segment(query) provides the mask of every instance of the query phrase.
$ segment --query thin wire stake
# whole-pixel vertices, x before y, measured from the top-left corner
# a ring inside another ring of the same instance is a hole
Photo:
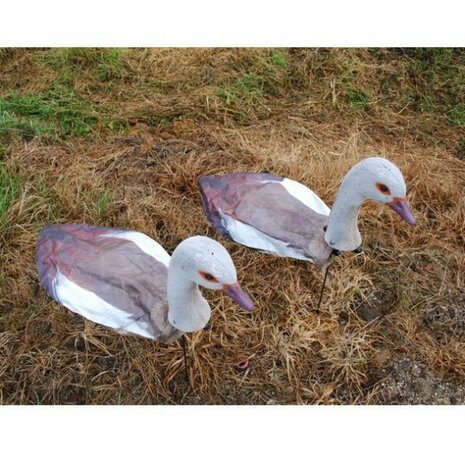
[[[319,311],[322,300],[326,282],[329,269],[331,265],[331,262],[326,268],[322,285],[318,303],[316,310],[317,314]]]
[[[186,348],[186,338],[184,334],[182,337],[182,343],[184,362],[184,368],[186,381],[189,382],[188,369],[187,351]]]

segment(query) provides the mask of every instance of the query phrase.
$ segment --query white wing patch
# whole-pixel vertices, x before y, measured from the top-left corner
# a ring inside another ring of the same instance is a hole
[[[330,208],[311,190],[306,186],[288,178],[284,178],[281,183],[285,188],[288,192],[291,195],[297,199],[305,205],[313,210],[318,213],[324,215],[329,216],[330,212]]]
[[[169,266],[170,256],[161,245],[146,235],[142,233],[131,231],[126,231],[122,232],[118,232],[106,234],[103,236],[108,237],[116,237],[124,239],[129,240],[135,244],[145,253],[151,256],[156,260],[162,263],[167,267]]]
[[[275,255],[309,261],[313,263],[313,260],[297,250],[289,246],[289,244],[285,242],[267,235],[253,227],[232,218],[226,215],[219,209],[218,210],[226,229],[234,241],[243,245],[265,251]]]
[[[57,270],[57,274],[52,283],[57,300],[67,308],[72,311],[79,314],[92,321],[114,329],[121,330],[151,339],[156,339],[153,332],[151,325],[145,321],[137,321],[132,318],[130,314],[114,306],[102,299],[94,293],[83,288],[74,283]]]

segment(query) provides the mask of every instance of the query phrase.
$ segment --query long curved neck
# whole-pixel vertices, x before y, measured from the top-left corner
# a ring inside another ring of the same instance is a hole
[[[171,262],[168,271],[168,282],[167,286],[168,302],[168,319],[171,325],[184,332],[189,332],[199,330],[205,327],[210,318],[211,311],[208,303],[202,296],[198,288],[197,284],[183,277],[182,272],[176,264]]]
[[[358,215],[361,205],[365,199],[359,191],[357,183],[357,177],[353,175],[350,171],[341,184],[329,217],[328,223],[324,237],[325,241],[334,249],[344,251],[351,251],[356,249],[362,244],[362,239],[357,225]]]

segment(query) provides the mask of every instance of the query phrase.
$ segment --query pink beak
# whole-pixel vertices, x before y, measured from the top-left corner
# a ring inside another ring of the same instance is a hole
[[[390,207],[390,208],[399,214],[408,224],[412,225],[416,225],[416,221],[407,203],[402,199],[395,198],[392,202],[386,204]]]
[[[247,311],[252,312],[254,308],[254,305],[250,298],[243,290],[238,283],[231,285],[225,285],[223,288],[223,292],[233,300]]]

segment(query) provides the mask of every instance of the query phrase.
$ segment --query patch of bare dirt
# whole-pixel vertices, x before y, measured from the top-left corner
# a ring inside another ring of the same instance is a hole
[[[438,303],[425,311],[423,317],[423,324],[434,337],[439,341],[445,342],[455,338],[463,338],[465,335],[465,295],[461,294],[453,297],[450,301]]]
[[[423,363],[407,359],[403,359],[396,362],[390,367],[384,370],[387,376],[385,380],[381,382],[381,388],[379,396],[381,403],[386,404],[419,405],[427,404],[438,405],[448,405],[463,404],[465,400],[465,388],[460,385],[447,382],[439,378]]]

